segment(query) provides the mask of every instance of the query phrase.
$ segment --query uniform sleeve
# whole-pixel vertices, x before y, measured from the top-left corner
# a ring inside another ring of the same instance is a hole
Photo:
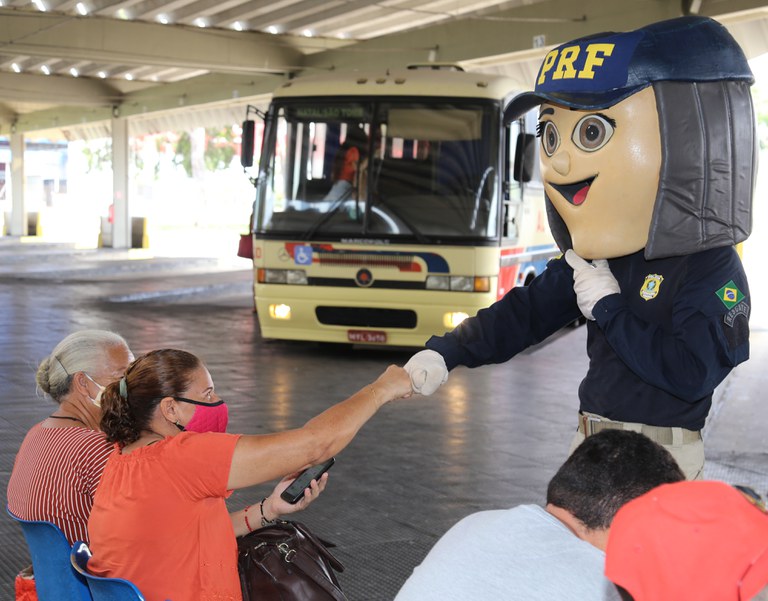
[[[573,290],[573,271],[561,256],[549,262],[546,269],[527,286],[513,288],[501,299],[475,316],[466,320],[452,331],[442,336],[432,336],[425,346],[440,353],[443,357],[449,370],[458,365],[473,367],[487,364],[504,362],[528,347],[540,342],[581,315],[576,302],[576,296]]]
[[[643,380],[684,400],[694,402],[711,393],[735,366],[749,358],[749,335],[748,320],[750,301],[747,281],[738,256],[731,248],[709,251],[691,259],[686,275],[674,301],[671,331],[643,320],[631,312],[621,295],[616,294],[600,299],[593,311],[596,322],[619,357]],[[738,294],[737,302],[727,302],[722,298],[730,282]]]
[[[217,433],[198,433],[184,432],[174,437],[168,451],[168,461],[173,467],[178,484],[184,487],[191,498],[227,497],[232,493],[227,488],[234,450],[241,435]]]

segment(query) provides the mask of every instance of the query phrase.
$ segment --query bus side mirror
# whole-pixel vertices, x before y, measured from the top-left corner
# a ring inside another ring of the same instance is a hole
[[[253,166],[253,161],[255,138],[255,121],[246,119],[242,124],[242,133],[241,156],[240,155],[241,165],[245,168]]]
[[[534,170],[536,157],[535,150],[536,139],[535,135],[527,133],[520,133],[517,137],[515,152],[513,177],[515,181],[523,183],[531,181]]]

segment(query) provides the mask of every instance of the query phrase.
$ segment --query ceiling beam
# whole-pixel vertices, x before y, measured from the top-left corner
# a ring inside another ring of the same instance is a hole
[[[0,114],[0,133],[7,132],[11,121],[18,132],[44,130],[110,119],[114,116],[128,117],[161,111],[182,109],[204,104],[268,96],[286,79],[280,75],[257,75],[251,76],[216,74],[207,74],[172,84],[159,85],[128,93],[111,103],[97,107],[63,105],[56,108],[27,113],[13,118]],[[60,87],[53,85],[47,89],[48,101],[52,94],[59,94]],[[47,81],[66,79],[41,76],[29,76]],[[4,85],[3,76],[8,74],[0,74],[0,88]],[[73,78],[71,82],[82,82],[87,80]]]
[[[49,103],[53,97],[61,104],[83,107],[88,106],[110,106],[120,101],[121,95],[104,80],[88,78],[77,78],[69,76],[41,75],[26,73],[8,73],[0,72],[0,87],[4,100],[20,101],[35,103]]]
[[[319,51],[338,45],[331,42],[311,41],[283,36],[278,37],[256,32],[239,32],[118,20],[96,17],[74,17],[41,13],[27,13],[0,9],[0,53],[43,57],[52,57],[140,66],[169,66],[203,69],[227,73],[281,73],[295,70],[300,63],[302,52],[293,45],[297,40],[303,47],[313,43]]]
[[[547,0],[499,11],[481,11],[474,15],[454,19],[418,29],[371,39],[347,48],[337,49],[305,57],[304,66],[310,70],[321,69],[365,67],[397,67],[416,62],[457,62],[482,60],[491,57],[508,57],[512,61],[517,53],[535,52],[534,37],[547,48],[576,38],[604,31],[626,31],[657,21],[682,16],[681,0],[623,0],[619,2],[607,2],[603,0]],[[737,6],[742,10],[765,6],[765,0],[703,0],[699,13],[712,16],[733,10]]]

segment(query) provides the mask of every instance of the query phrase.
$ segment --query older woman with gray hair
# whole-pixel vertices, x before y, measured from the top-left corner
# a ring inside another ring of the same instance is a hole
[[[57,407],[47,418],[32,427],[26,435],[16,457],[7,492],[9,510],[21,519],[50,521],[60,527],[71,544],[77,540],[88,541],[87,522],[93,502],[93,497],[107,459],[113,448],[99,429],[101,410],[99,405],[100,393],[106,386],[122,377],[133,356],[125,340],[118,334],[103,330],[84,330],[71,334],[63,339],[39,365],[36,376],[38,388],[53,400]]]

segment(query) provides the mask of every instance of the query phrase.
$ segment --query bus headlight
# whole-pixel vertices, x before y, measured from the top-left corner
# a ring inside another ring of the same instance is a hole
[[[468,314],[464,312],[450,312],[444,314],[443,318],[443,322],[446,327],[452,329],[456,327],[466,319],[468,318]]]
[[[308,282],[305,270],[287,270],[286,277],[286,283],[291,284],[307,285]]]
[[[306,273],[304,270],[295,270],[273,269],[260,268],[257,272],[257,278],[259,283],[281,284],[295,284],[304,285],[308,284]]]
[[[269,314],[272,319],[288,320],[291,318],[291,306],[284,304],[269,304]]]
[[[469,292],[473,290],[473,282],[474,278],[469,276],[450,276],[450,289],[453,291],[462,291]]]
[[[489,292],[491,288],[489,276],[447,276],[429,275],[426,279],[426,289],[431,290],[447,290],[461,292]]]
[[[426,288],[433,290],[450,290],[450,278],[447,276],[439,276],[431,275],[427,276],[426,283]]]

